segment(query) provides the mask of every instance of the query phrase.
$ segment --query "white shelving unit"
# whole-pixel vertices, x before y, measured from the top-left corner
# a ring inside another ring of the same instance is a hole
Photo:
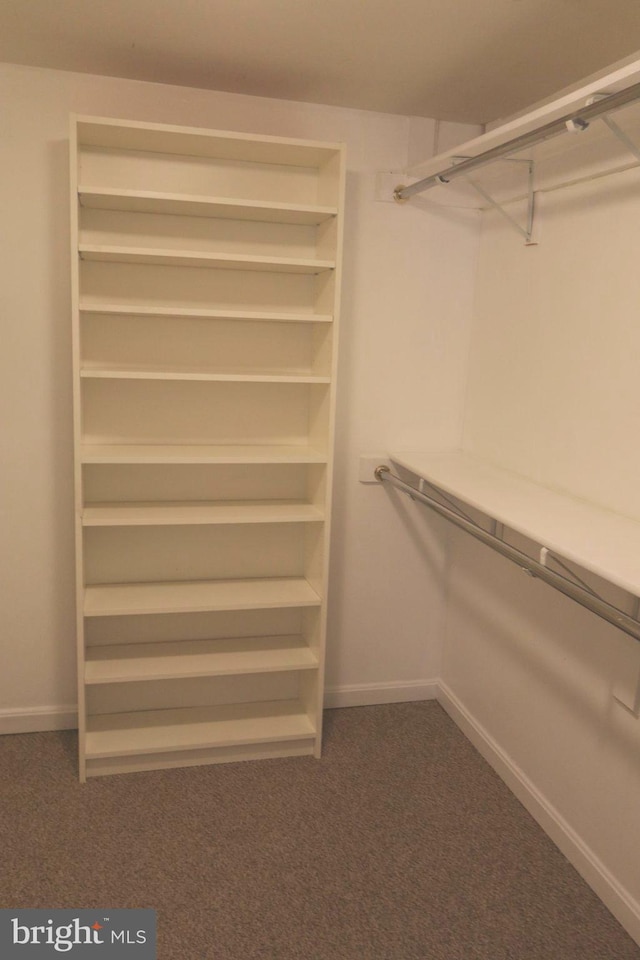
[[[80,117],[72,119],[72,208],[79,679],[80,776],[275,756],[320,755],[335,380],[345,156],[341,145]]]

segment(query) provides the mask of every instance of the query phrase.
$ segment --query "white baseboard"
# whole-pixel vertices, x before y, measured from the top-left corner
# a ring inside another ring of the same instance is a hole
[[[617,880],[576,832],[532,782],[467,709],[446,684],[439,682],[438,700],[447,713],[501,778],[634,940],[640,944],[640,905]]]
[[[41,707],[0,710],[0,735],[9,734],[27,733],[77,728],[78,724],[77,715],[77,709],[74,705],[65,707]]]
[[[328,687],[325,691],[324,706],[328,709],[332,708],[347,707],[436,699],[438,692],[438,680],[423,680],[420,681],[392,682]]]
[[[438,680],[425,680],[421,681],[391,682],[356,685],[347,685],[326,689],[324,704],[325,708],[361,706],[399,702],[436,699],[438,692]],[[77,711],[75,706],[67,707],[40,707],[0,710],[0,735],[78,728]]]

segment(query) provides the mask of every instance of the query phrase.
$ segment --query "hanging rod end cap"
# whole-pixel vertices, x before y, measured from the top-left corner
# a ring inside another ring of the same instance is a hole
[[[589,123],[580,117],[576,117],[566,121],[565,125],[567,130],[571,133],[577,133],[582,132],[589,127]]]
[[[396,187],[393,194],[394,200],[399,203],[403,203],[407,202],[409,198],[402,196],[402,192],[406,189],[406,185],[402,184]]]
[[[374,473],[376,480],[381,481],[383,480],[383,475],[391,472],[389,467],[385,464],[381,464],[375,468]]]

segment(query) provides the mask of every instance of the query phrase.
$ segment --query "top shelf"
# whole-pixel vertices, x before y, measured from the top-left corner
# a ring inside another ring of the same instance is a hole
[[[78,145],[119,150],[180,154],[187,156],[223,158],[238,161],[320,168],[341,150],[342,145],[268,136],[257,136],[240,133],[212,131],[195,128],[148,123],[131,122],[101,118],[81,116],[75,118],[77,122]]]
[[[72,121],[72,139],[77,141],[77,161],[80,202],[83,206],[134,213],[155,213],[309,226],[320,225],[336,217],[342,202],[344,171],[342,145],[162,125],[131,123],[107,119],[79,117]]]
[[[394,463],[489,517],[592,573],[636,596],[640,596],[640,522],[571,496],[557,492],[475,458],[462,451],[430,452],[403,451],[391,454]]]

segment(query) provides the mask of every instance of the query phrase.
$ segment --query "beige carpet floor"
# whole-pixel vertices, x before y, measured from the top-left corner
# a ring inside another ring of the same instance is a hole
[[[436,703],[424,702],[327,711],[324,758],[260,761],[99,778],[81,786],[76,779],[75,736],[71,731],[0,737],[0,906],[81,908],[150,907],[157,909],[159,960],[640,960],[640,950]]]

